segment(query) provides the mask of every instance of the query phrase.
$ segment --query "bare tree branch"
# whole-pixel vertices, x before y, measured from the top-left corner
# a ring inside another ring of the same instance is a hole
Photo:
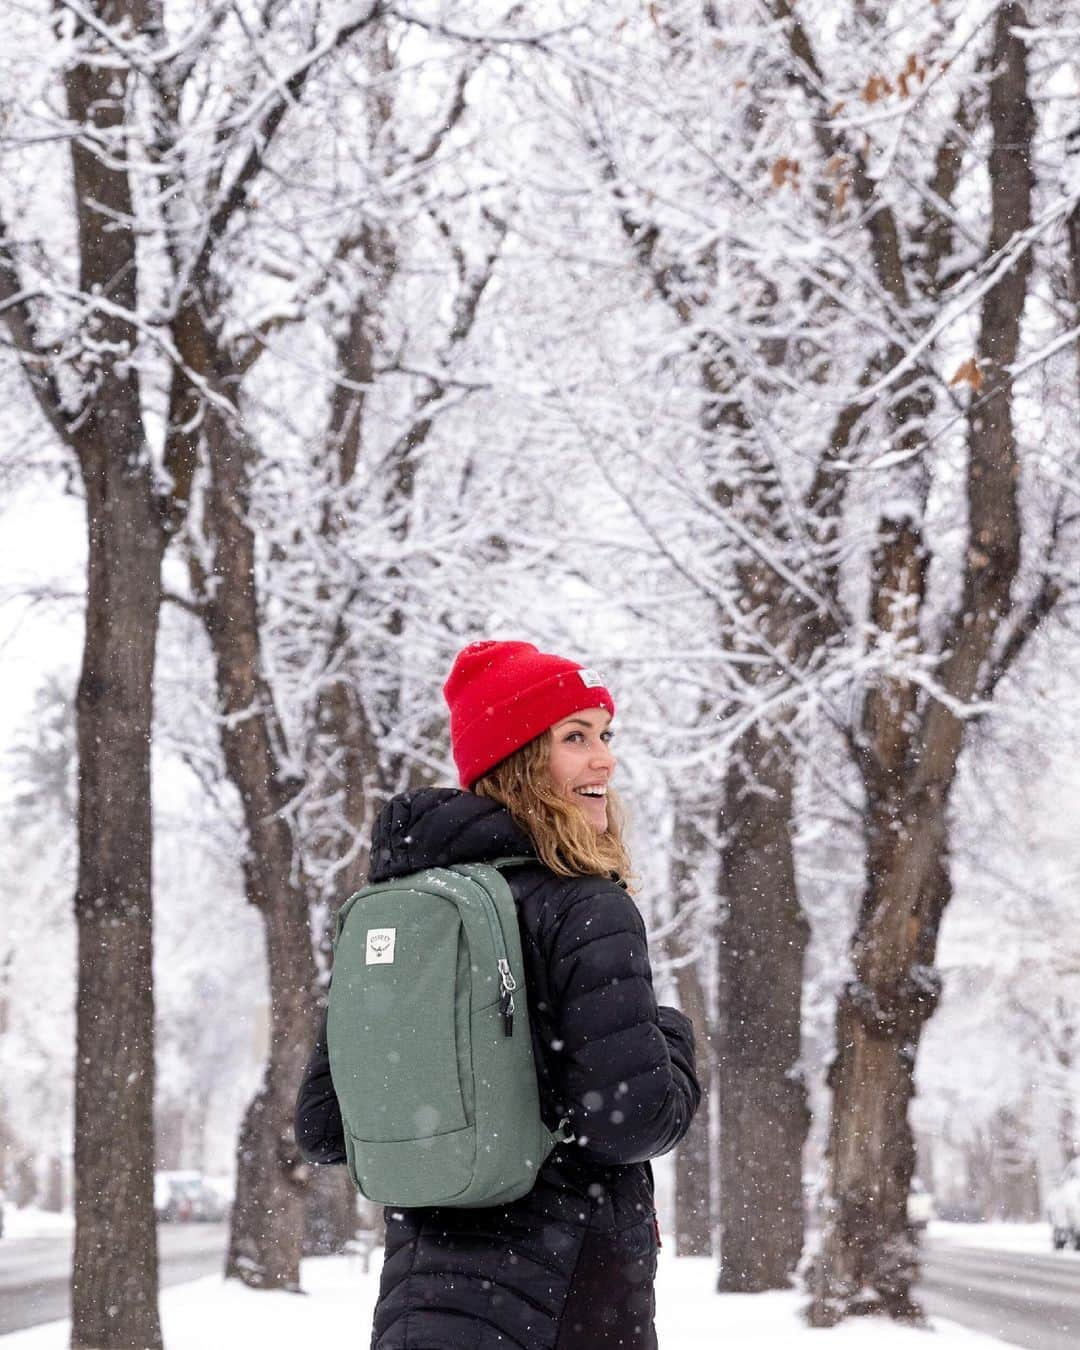
[[[942,683],[956,699],[966,700],[977,690],[980,669],[989,652],[995,634],[1012,609],[1011,589],[1020,564],[1019,459],[1012,409],[1013,381],[1007,370],[1016,357],[1033,258],[1029,248],[983,297],[978,344],[979,365],[996,377],[993,398],[968,419],[969,450],[967,483],[969,542],[965,562],[962,596],[943,646],[948,655],[941,673]],[[991,223],[988,251],[997,255],[1031,228],[1034,176],[1031,159],[1036,120],[1028,89],[1027,46],[1011,31],[1025,19],[1020,4],[1004,4],[998,13],[992,66],[998,72],[991,86],[989,114],[993,141],[990,157]],[[951,740],[940,723],[943,716],[929,709],[923,740],[930,752],[926,772],[932,776]]]
[[[380,0],[374,0],[366,14],[342,25],[307,51],[288,76],[278,83],[279,93],[268,100],[269,105],[262,117],[245,159],[209,216],[199,248],[186,268],[185,283],[203,275],[213,249],[237,214],[246,204],[248,187],[265,163],[268,148],[289,109],[297,104],[310,77],[318,64],[360,32],[381,18],[386,10]]]
[[[75,448],[59,388],[54,374],[52,357],[39,345],[27,291],[22,284],[5,220],[0,214],[0,313],[11,335],[41,411],[62,442],[71,449]]]

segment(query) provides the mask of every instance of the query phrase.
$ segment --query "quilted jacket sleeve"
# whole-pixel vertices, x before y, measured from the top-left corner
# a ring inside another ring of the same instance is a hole
[[[553,1058],[561,1092],[579,1145],[600,1161],[617,1164],[640,1162],[670,1150],[688,1130],[701,1095],[696,1075],[693,1034],[689,1020],[674,1008],[658,1008],[655,1001],[644,925],[636,906],[623,888],[611,881],[580,882],[560,911],[549,947],[548,974],[558,1035]]]
[[[333,1164],[346,1162],[343,1125],[338,1101],[331,1078],[327,1042],[327,1019],[324,1011],[316,1042],[297,1096],[294,1127],[297,1142],[305,1159],[310,1163]]]

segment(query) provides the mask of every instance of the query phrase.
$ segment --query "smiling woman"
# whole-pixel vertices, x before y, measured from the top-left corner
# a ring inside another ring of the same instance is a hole
[[[481,642],[460,652],[445,685],[453,750],[462,790],[425,788],[390,800],[374,826],[371,882],[502,859],[517,916],[540,1113],[545,1128],[562,1136],[538,1171],[533,1189],[508,1205],[386,1208],[386,1249],[371,1350],[430,1350],[433,1346],[506,1344],[537,1350],[655,1350],[654,1283],[658,1242],[649,1159],[671,1149],[688,1129],[700,1098],[690,1023],[679,1011],[655,1003],[644,923],[626,887],[630,864],[621,834],[621,811],[610,785],[616,762],[610,747],[614,701],[599,674],[523,642]],[[346,1161],[340,1106],[332,1079],[324,1025],[297,1102],[297,1137],[308,1160],[325,1163]],[[430,978],[433,961],[424,959],[416,977]]]

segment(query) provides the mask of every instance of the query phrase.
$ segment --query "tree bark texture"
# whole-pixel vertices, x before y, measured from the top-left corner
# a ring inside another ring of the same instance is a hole
[[[193,553],[193,574],[215,660],[221,716],[221,741],[228,774],[240,795],[247,838],[244,866],[246,895],[264,919],[270,992],[270,1051],[262,1082],[246,1112],[239,1140],[237,1186],[225,1272],[254,1288],[299,1288],[299,1266],[304,1239],[306,1184],[311,1171],[301,1160],[292,1129],[295,1096],[310,1048],[314,1017],[316,978],[306,895],[298,878],[288,809],[299,785],[285,767],[283,733],[263,671],[256,583],[255,538],[247,518],[249,449],[234,426],[209,408],[206,413],[210,480],[205,507],[205,527],[212,550],[212,575],[205,576]]]
[[[1074,327],[1080,320],[1080,202],[1078,202],[1069,215],[1067,223],[1067,274],[1066,279],[1068,299],[1071,303]],[[1068,136],[1074,155],[1080,155],[1080,120]],[[1080,383],[1080,342],[1075,347],[1075,355],[1078,383]]]
[[[786,1287],[800,1255],[804,1232],[801,1174],[802,1152],[809,1124],[805,1090],[797,1068],[801,1047],[801,992],[808,931],[798,898],[793,857],[792,784],[782,732],[774,741],[765,722],[749,727],[735,746],[725,788],[723,831],[731,838],[723,859],[723,888],[730,912],[719,939],[719,976],[716,1038],[721,1249],[720,1290],[747,1292]],[[769,457],[756,442],[754,422],[738,399],[739,373],[737,355],[718,341],[708,343],[701,361],[702,427],[710,435],[723,428],[733,439],[732,463],[724,464],[711,489],[715,504],[761,541],[770,541],[764,555],[750,546],[735,561],[741,612],[762,618],[733,626],[727,614],[717,615],[721,639],[731,652],[751,651],[768,659],[748,677],[748,693],[756,699],[759,685],[785,679],[813,653],[815,640],[830,632],[831,615],[817,612],[767,560],[770,549],[788,534],[784,495]],[[662,265],[660,231],[624,207],[621,225],[637,256],[681,324],[695,323],[698,316]],[[823,538],[835,522],[843,496],[823,467],[810,490]],[[778,366],[785,360],[786,343],[771,338],[764,346],[768,363]],[[761,279],[763,313],[774,302],[771,283]],[[768,1016],[757,1017],[767,988]],[[851,431],[837,432],[837,451]],[[732,469],[741,480],[737,491],[731,483]]]
[[[320,896],[328,904],[325,928],[316,938],[328,964],[338,905],[364,884],[369,868],[369,840],[380,767],[378,738],[360,689],[347,614],[340,607],[332,631],[327,635],[326,654],[316,695],[315,733],[309,740],[309,761],[306,768],[314,822],[314,844],[307,847],[318,875]],[[334,389],[324,440],[325,462],[320,466],[331,488],[320,521],[320,537],[333,555],[346,549],[355,473],[362,454],[367,393],[375,379],[374,355],[380,340],[381,302],[394,265],[394,252],[385,232],[365,231],[363,245],[366,268],[374,278],[371,298],[362,287],[349,314],[349,322],[336,345],[337,368],[342,378]],[[319,590],[320,603],[329,611],[342,600],[326,583]]]
[[[880,1310],[900,1319],[917,1320],[922,1316],[910,1293],[918,1274],[917,1248],[905,1211],[915,1165],[915,1145],[907,1114],[914,1091],[914,1068],[921,1031],[935,1007],[940,986],[933,965],[938,925],[950,895],[945,814],[942,810],[918,825],[896,861],[901,872],[917,851],[933,859],[907,928],[916,947],[899,966],[903,974],[891,984],[877,976],[870,984],[858,976],[846,986],[839,1001],[836,1031],[838,1050],[828,1077],[833,1096],[827,1159],[832,1182],[826,1208],[823,1245],[830,1262],[814,1269],[812,1323],[827,1326],[848,1313]],[[865,899],[878,912],[898,905],[896,873],[879,885],[872,882]],[[870,941],[856,952],[856,973],[871,963]]]
[[[800,1070],[802,978],[808,927],[798,902],[792,840],[792,779],[785,747],[754,726],[737,741],[726,776],[722,867],[727,911],[718,939],[719,993],[717,1048],[721,1183],[721,1235],[718,1289],[722,1292],[754,1292],[788,1287],[803,1248],[804,1224],[801,1159],[810,1117]]]
[[[310,737],[306,771],[310,802],[306,862],[323,905],[321,930],[313,934],[326,979],[332,963],[332,943],[339,906],[366,882],[370,860],[370,836],[379,763],[378,743],[355,677],[357,664],[350,650],[352,639],[345,612],[339,612],[330,635],[315,704],[315,734]],[[349,522],[346,506],[363,449],[366,393],[375,380],[374,355],[381,338],[381,302],[394,265],[394,252],[385,231],[364,231],[362,248],[368,269],[376,280],[356,296],[347,325],[336,343],[337,366],[342,378],[334,388],[324,440],[326,460],[323,469],[331,488],[320,521],[320,536],[332,553],[347,547],[343,541]],[[309,1189],[304,1254],[324,1254],[341,1250],[358,1228],[358,1194],[345,1168],[316,1168]],[[342,599],[327,584],[320,588],[319,600],[328,610]]]
[[[967,537],[960,601],[940,642],[938,675],[945,697],[930,696],[902,675],[879,678],[866,695],[856,745],[864,792],[865,888],[851,947],[853,976],[839,999],[828,1156],[830,1181],[821,1251],[812,1278],[811,1324],[830,1327],[850,1312],[877,1310],[912,1321],[922,1316],[910,1292],[918,1273],[917,1252],[906,1220],[906,1200],[915,1161],[908,1115],[921,1030],[936,1006],[939,982],[934,966],[939,925],[951,895],[948,856],[948,803],[967,724],[955,708],[990,694],[1002,663],[1013,659],[1054,597],[1045,587],[1028,611],[1017,617],[1011,591],[1020,562],[1019,463],[1013,424],[1011,366],[1016,356],[1031,264],[1030,251],[1022,251],[983,297],[977,355],[990,389],[968,406]],[[991,219],[987,256],[997,256],[1031,225],[1033,108],[1027,93],[1026,47],[1017,32],[1027,25],[1021,5],[1001,4],[995,19],[989,108]],[[871,602],[873,625],[895,642],[918,648],[928,562],[916,519],[886,520],[872,568]]]
[[[86,627],[76,706],[78,757],[78,875],[75,901],[78,947],[75,1100],[75,1232],[72,1286],[72,1346],[106,1350],[160,1347],[153,1179],[154,1030],[151,867],[152,837],[150,752],[155,651],[161,600],[160,568],[167,540],[166,515],[155,492],[142,421],[138,379],[124,358],[134,348],[135,330],[126,318],[138,304],[134,233],[113,223],[132,219],[132,194],[126,171],[100,153],[96,146],[114,143],[124,124],[127,78],[124,68],[88,60],[70,65],[65,76],[69,116],[75,126],[93,127],[95,134],[74,138],[71,146],[81,291],[106,302],[85,319],[82,373],[88,385],[77,429],[65,437],[78,456],[86,497],[88,548]],[[107,23],[140,22],[138,5],[94,6]]]
[[[75,1100],[75,1240],[72,1285],[72,1347],[155,1347],[161,1344],[157,1304],[157,1252],[153,1194],[154,1011],[152,974],[151,817],[150,749],[153,669],[160,603],[160,571],[166,536],[146,469],[133,469],[109,432],[118,428],[105,407],[101,446],[82,457],[90,535],[85,643],[76,706],[79,760],[77,924],[78,964]]]
[[[333,806],[334,824],[320,832],[318,849],[325,872],[319,877],[324,900],[322,929],[313,935],[327,969],[332,965],[332,945],[339,905],[366,882],[369,863],[372,764],[378,762],[366,714],[348,678],[349,665],[345,662],[319,697],[317,711],[318,736],[313,741],[313,753],[318,761],[308,770],[324,806],[328,800]],[[357,1192],[345,1167],[315,1167],[308,1195],[304,1255],[317,1255],[340,1251],[358,1228]],[[314,1042],[315,1022],[308,1030],[308,1043]],[[334,894],[327,893],[327,878],[332,878]],[[346,823],[343,831],[337,823],[339,819]]]
[[[1073,1010],[1064,999],[1058,998],[1055,1009],[1057,1029],[1051,1040],[1058,1099],[1058,1137],[1063,1153],[1064,1164],[1071,1163],[1080,1153],[1080,1140],[1077,1133],[1077,1119],[1072,1088],[1075,1070],[1077,1033]]]
[[[693,1022],[699,1050],[699,1078],[703,1091],[702,1101],[690,1129],[678,1146],[675,1157],[676,1183],[675,1206],[675,1255],[680,1256],[712,1256],[714,1217],[711,1194],[712,1180],[712,1153],[710,1140],[711,1060],[708,1043],[700,1039],[700,1025],[680,993],[680,1005]]]
[[[710,1136],[710,1117],[713,1095],[710,1090],[713,1058],[712,1024],[707,991],[702,976],[702,950],[705,920],[698,905],[698,887],[706,845],[687,811],[676,826],[673,866],[676,929],[667,942],[668,953],[675,964],[674,975],[679,1006],[693,1025],[703,1097],[693,1123],[675,1151],[675,1250],[677,1256],[712,1256],[715,1221],[712,1202],[712,1162]]]
[[[308,1191],[303,1256],[328,1255],[341,1252],[358,1228],[357,1193],[345,1168],[338,1166],[316,1167]]]

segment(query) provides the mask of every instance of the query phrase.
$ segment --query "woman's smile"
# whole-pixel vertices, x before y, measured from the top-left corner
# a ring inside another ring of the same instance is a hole
[[[605,709],[598,708],[577,712],[553,725],[549,765],[552,780],[562,792],[576,802],[597,831],[602,832],[608,828],[607,805],[607,787],[617,763],[610,747],[612,733],[609,728],[611,717]]]

